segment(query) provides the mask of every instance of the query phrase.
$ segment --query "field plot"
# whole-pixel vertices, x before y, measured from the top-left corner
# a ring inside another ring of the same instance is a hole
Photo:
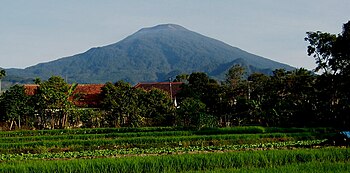
[[[0,171],[5,172],[109,172],[177,172],[198,171],[231,172],[249,171],[256,172],[256,169],[261,168],[275,172],[281,169],[291,170],[301,168],[304,163],[308,167],[318,167],[318,163],[325,162],[325,171],[332,166],[340,170],[345,170],[349,169],[350,150],[346,148],[324,147],[319,146],[335,133],[332,129],[324,128],[279,128],[245,127],[193,130],[169,127],[153,127],[151,128],[85,129],[59,130],[28,131],[0,132]]]

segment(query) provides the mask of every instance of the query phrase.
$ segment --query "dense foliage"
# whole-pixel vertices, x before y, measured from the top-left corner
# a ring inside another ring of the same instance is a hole
[[[2,78],[6,76],[6,71],[4,69],[0,69],[0,95],[2,92],[2,82],[1,84]]]
[[[329,123],[336,124],[340,126],[349,126],[350,118],[348,114],[350,110],[350,69],[350,21],[349,21],[343,25],[342,33],[337,35],[328,33],[324,33],[319,31],[315,32],[308,32],[305,40],[309,42],[308,50],[308,54],[316,59],[317,66],[316,70],[321,71],[322,75],[318,77],[317,83],[316,87],[321,94],[317,99],[316,109],[319,109],[318,117],[323,117],[328,116]]]

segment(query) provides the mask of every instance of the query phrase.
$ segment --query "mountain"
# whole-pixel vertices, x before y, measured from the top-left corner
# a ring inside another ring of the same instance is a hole
[[[53,75],[58,75],[68,79],[69,82],[88,83],[104,83],[108,81],[115,82],[119,80],[123,80],[132,83],[151,81],[163,81],[180,73],[205,72],[210,76],[217,79],[223,79],[225,73],[235,64],[240,64],[246,68],[248,72],[262,72],[269,75],[274,69],[283,68],[287,70],[293,69],[293,67],[264,58],[247,52],[219,41],[189,30],[181,26],[173,24],[164,24],[148,28],[144,28],[116,43],[106,46],[93,48],[83,53],[49,62],[40,64],[23,69],[7,69],[7,75],[20,77],[24,79],[39,77],[43,79],[47,79]]]

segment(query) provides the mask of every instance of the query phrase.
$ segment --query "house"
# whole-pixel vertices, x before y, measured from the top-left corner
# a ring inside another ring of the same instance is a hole
[[[102,88],[105,84],[78,84],[73,94],[77,96],[78,99],[74,101],[74,104],[79,107],[85,107],[94,108],[98,107],[99,103],[102,99],[100,95]],[[184,83],[182,82],[153,82],[149,83],[139,83],[133,87],[137,88],[141,88],[147,91],[152,89],[153,88],[157,88],[162,90],[168,93],[173,100],[174,100],[178,92],[181,88],[179,87]],[[29,95],[34,95],[36,90],[39,85],[33,84],[25,84],[24,86],[26,94]]]
[[[34,95],[35,93],[35,91],[39,85],[35,84],[25,84],[23,85],[25,89],[25,93],[30,96]]]
[[[75,105],[79,107],[98,107],[98,105],[100,102],[102,98],[101,98],[100,94],[104,85],[105,84],[78,84],[77,88],[75,89],[74,93],[78,94],[78,98],[79,98],[76,102],[75,100]]]
[[[100,94],[104,85],[105,84],[78,84],[73,94],[76,95],[78,99],[75,101],[74,102],[75,105],[79,107],[91,107],[89,108],[97,107],[101,99],[100,96]],[[33,84],[25,84],[24,86],[26,94],[29,95],[34,95],[35,93],[35,91],[39,85]]]

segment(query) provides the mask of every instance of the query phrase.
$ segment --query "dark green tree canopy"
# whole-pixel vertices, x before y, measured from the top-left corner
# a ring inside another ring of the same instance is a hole
[[[146,91],[140,90],[139,95],[139,104],[138,106],[142,109],[141,114],[144,118],[145,116],[146,124],[146,125],[157,126],[165,126],[163,125],[169,126],[173,125],[174,121],[174,111],[175,107],[169,95],[169,94],[162,90],[155,88],[154,88],[149,91]]]
[[[2,79],[5,75],[6,77],[6,71],[3,69],[1,69],[0,72],[0,79]]]
[[[119,81],[114,84],[108,82],[102,89],[101,97],[103,98],[101,105],[103,110],[107,111],[107,118],[109,122],[110,126],[118,127],[125,126],[140,126],[142,123],[142,119],[140,115],[140,110],[138,106],[138,91],[134,88],[128,83],[123,81]]]
[[[318,31],[314,32],[307,32],[307,37],[304,39],[309,42],[310,46],[309,44],[307,51],[309,56],[313,56],[315,58],[317,66],[315,71],[323,70],[324,73],[329,74],[349,74],[350,70],[350,21],[349,21],[343,25],[343,32],[337,35]]]
[[[174,80],[174,82],[181,82],[188,83],[189,77],[189,75],[187,74],[179,74],[179,76],[178,74]]]
[[[24,116],[29,114],[30,110],[32,109],[30,105],[29,104],[29,96],[26,95],[25,90],[23,86],[15,85],[1,95],[0,101],[0,105],[1,109],[0,111],[1,119],[5,121],[11,122],[10,131],[12,127],[13,122],[17,122],[16,123],[19,128],[21,127],[21,122],[25,121],[24,120]]]
[[[242,82],[245,74],[246,73],[244,68],[242,66],[238,65],[235,65],[231,67],[226,75],[226,80],[225,82],[226,84],[231,86],[232,87],[236,86]]]
[[[6,71],[3,69],[1,69],[0,72],[0,96],[2,93],[1,84],[2,86],[1,81],[1,80],[5,75],[6,77]]]
[[[64,80],[64,79],[58,76],[53,76],[46,81],[41,82],[38,78],[36,81],[39,86],[36,90],[33,98],[34,106],[40,117],[42,125],[45,126],[48,119],[50,119],[50,128],[56,128],[54,127],[64,128],[66,127],[69,116],[75,105],[71,102],[75,99],[73,93],[77,86],[77,84],[68,85]]]

